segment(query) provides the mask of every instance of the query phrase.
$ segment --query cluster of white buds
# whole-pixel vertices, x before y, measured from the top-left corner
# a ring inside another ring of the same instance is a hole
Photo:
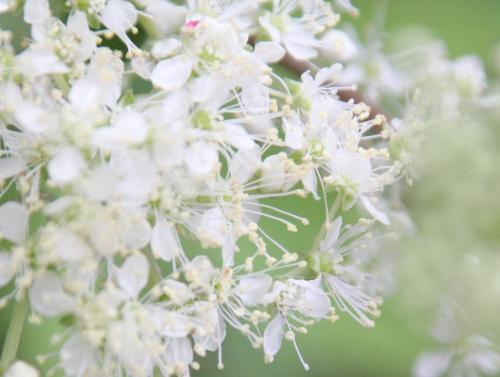
[[[299,80],[278,75],[272,65],[290,57],[307,61],[340,47],[325,37],[339,21],[339,10],[356,11],[347,0],[332,3],[320,0],[189,0],[182,5],[165,0],[83,0],[66,2],[66,22],[53,16],[47,0],[25,0],[24,21],[31,25],[32,41],[17,55],[5,31],[0,37],[0,286],[11,287],[1,302],[29,300],[34,323],[48,317],[60,317],[67,330],[55,339],[61,344],[57,365],[68,376],[186,376],[199,367],[195,355],[203,356],[209,351],[219,352],[219,368],[223,368],[222,347],[227,325],[239,331],[257,348],[263,347],[266,361],[271,362],[285,339],[293,342],[304,367],[309,368],[299,353],[294,335],[307,332],[306,327],[321,319],[337,320],[336,310],[347,313],[365,326],[373,326],[380,301],[363,255],[381,238],[371,231],[375,223],[389,224],[389,217],[381,210],[380,193],[401,176],[402,164],[389,158],[389,126],[382,115],[371,116],[369,106],[340,97],[342,66],[337,64],[303,73]],[[273,238],[259,219],[272,220],[291,233],[310,223],[307,218],[274,205],[275,198],[308,196],[324,203],[325,222],[311,251],[289,249]],[[342,215],[355,206],[359,219],[347,222]],[[146,41],[137,41],[134,35],[146,31]],[[145,90],[138,91],[133,81],[141,80]],[[103,46],[125,46],[125,51]]]

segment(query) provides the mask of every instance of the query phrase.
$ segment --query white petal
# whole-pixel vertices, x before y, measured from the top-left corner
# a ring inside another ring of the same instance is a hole
[[[200,239],[210,247],[220,247],[225,243],[228,230],[227,221],[223,211],[219,206],[205,211],[201,217],[197,230]]]
[[[222,83],[211,75],[204,75],[194,79],[190,82],[189,89],[191,100],[195,102],[204,102],[208,101],[216,96],[221,93],[221,89]]]
[[[181,56],[163,60],[156,66],[151,75],[151,80],[154,85],[161,88],[166,91],[170,91],[178,89],[184,85],[190,77],[192,69],[192,62],[188,59]]]
[[[166,34],[177,31],[181,27],[185,20],[188,11],[185,6],[181,6],[164,1],[153,1],[146,7],[146,12],[152,16],[156,27],[161,33]]]
[[[273,280],[270,276],[263,273],[257,273],[257,274],[246,276],[241,279],[237,288],[237,292],[238,296],[242,299],[243,303],[247,305],[257,305],[261,303],[263,298],[269,291],[272,285]]]
[[[66,73],[70,69],[63,63],[59,59],[55,54],[47,50],[42,51],[27,49],[17,56],[18,69],[24,74],[33,79],[39,76],[51,73]]]
[[[259,17],[259,23],[265,30],[269,35],[272,41],[277,42],[281,42],[281,33],[270,21],[268,17]]]
[[[87,17],[85,13],[81,11],[74,11],[68,18],[67,24],[66,31],[74,35],[80,42],[78,48],[76,52],[75,60],[81,62],[85,61],[91,58],[95,51],[97,47],[97,37],[89,28]]]
[[[320,69],[316,74],[314,80],[316,85],[322,85],[327,83],[328,82],[336,82],[341,71],[342,71],[343,67],[341,64],[337,63],[335,64],[334,64],[329,67]]]
[[[82,258],[91,254],[91,251],[89,247],[83,239],[71,230],[66,228],[61,228],[56,233],[56,237],[54,242],[55,246],[55,251],[60,259],[67,262],[73,262],[81,260]]]
[[[49,118],[46,110],[42,106],[26,101],[24,101],[16,105],[16,110],[14,116],[20,127],[24,130],[32,133],[37,134],[44,132],[49,126]]]
[[[284,333],[285,320],[281,313],[278,313],[265,329],[263,339],[263,345],[264,353],[269,356],[274,356],[278,352],[281,347],[283,337]]]
[[[4,238],[15,243],[19,244],[23,243],[27,235],[28,229],[28,222],[29,216],[28,211],[25,206],[17,202],[11,201],[0,206],[0,232]]]
[[[303,314],[312,318],[318,319],[322,318],[329,313],[331,306],[330,300],[323,290],[317,286],[318,282],[316,281],[296,280],[290,279],[294,284],[304,289],[304,290],[294,304],[297,310]]]
[[[383,212],[377,209],[372,203],[369,198],[368,198],[364,196],[360,196],[361,200],[365,208],[373,217],[375,219],[385,225],[389,225],[390,221],[387,215]]]
[[[285,46],[289,53],[295,58],[301,60],[308,60],[317,56],[317,52],[314,48],[310,47],[310,45],[303,42],[299,42],[301,38],[300,36],[297,38],[286,38],[284,41]]]
[[[114,192],[118,181],[118,177],[115,171],[107,163],[96,167],[86,176],[80,187],[82,191],[90,200],[101,201],[108,200]]]
[[[190,339],[187,337],[183,337],[179,338],[174,338],[170,340],[168,349],[166,353],[166,362],[170,365],[180,364],[181,365],[189,365],[193,360],[193,348]],[[188,376],[189,374],[182,373],[183,376]]]
[[[237,246],[233,236],[232,232],[228,232],[226,239],[223,245],[222,246],[222,250],[223,266],[226,267],[232,267],[234,264],[234,255],[236,251]]]
[[[129,40],[125,32],[133,27],[137,20],[138,12],[133,5],[129,2],[121,0],[108,0],[104,9],[101,13],[100,20],[108,29],[112,31],[127,44]]]
[[[97,363],[96,353],[91,344],[90,344],[80,335],[73,335],[63,345],[60,352],[60,359],[61,365],[67,375],[70,376],[84,375],[87,369],[95,367]]]
[[[43,22],[50,18],[50,11],[49,2],[46,0],[26,0],[24,7],[24,21],[30,24]]]
[[[322,45],[320,53],[331,61],[350,61],[356,58],[359,54],[358,47],[347,33],[338,29],[333,29],[324,34],[321,38]]]
[[[113,149],[126,146],[130,146],[142,143],[145,141],[148,130],[148,126],[140,113],[132,110],[126,110],[118,117],[112,126],[101,127],[94,131],[93,141],[96,146],[109,149]]]
[[[250,150],[257,146],[252,139],[245,129],[239,124],[228,124],[225,128],[225,134],[229,143],[239,149]]]
[[[51,273],[47,273],[40,278],[36,279],[29,292],[31,304],[34,310],[46,316],[55,316],[72,311],[75,307],[75,303],[74,298],[64,292],[60,279],[55,275]]]
[[[175,338],[179,338],[188,336],[192,326],[190,319],[186,316],[180,313],[173,311],[169,311],[161,309],[158,309],[152,313],[155,320],[160,333],[166,336]]]
[[[66,147],[57,152],[53,158],[48,162],[48,170],[50,178],[57,184],[66,184],[78,177],[81,171],[85,166],[85,162],[80,152],[76,148]]]
[[[134,72],[144,80],[150,80],[152,71],[156,63],[149,57],[140,55],[142,56],[136,56],[131,59],[131,67]]]
[[[194,335],[194,339],[196,343],[201,345],[205,350],[210,351],[216,351],[221,345],[226,335],[226,326],[225,321],[222,316],[218,313],[216,309],[208,311],[200,311],[201,316],[200,316],[203,322],[203,327],[210,335],[204,336]]]
[[[199,283],[206,283],[210,282],[212,278],[215,271],[214,267],[212,263],[208,257],[204,255],[197,255],[186,267],[186,271],[190,271],[195,273],[195,277]]]
[[[233,157],[230,162],[230,167],[231,177],[239,181],[237,182],[243,183],[247,182],[255,173],[261,165],[260,152],[260,148],[254,148],[250,150],[239,150]]]
[[[109,216],[102,215],[104,216],[99,216],[93,219],[91,226],[89,230],[90,235],[90,239],[92,243],[99,253],[106,256],[110,256],[114,254],[120,247],[120,241],[118,237],[116,226],[113,219]]]
[[[162,289],[172,302],[174,304],[179,305],[185,303],[190,300],[191,300],[195,297],[193,293],[189,287],[185,284],[171,279],[164,279],[162,282]]]
[[[301,126],[290,120],[284,119],[283,121],[285,136],[285,144],[290,148],[297,150],[303,149],[303,132]]]
[[[182,45],[178,38],[168,38],[156,42],[153,46],[151,52],[153,56],[157,59],[163,59],[172,55],[176,53],[180,49]]]
[[[163,119],[169,123],[173,123],[179,120],[181,120],[187,117],[189,113],[189,97],[187,91],[183,90],[179,90],[168,94],[168,95],[162,103],[162,113]]]
[[[5,158],[0,158],[0,180],[12,177],[23,171],[25,169],[26,165],[25,161],[19,158],[11,157]]]
[[[130,144],[136,144],[141,143],[145,140],[147,133],[148,127],[141,113],[131,110],[126,110],[119,116],[114,124],[114,128],[115,127],[123,134],[122,138],[126,140],[121,141]]]
[[[189,171],[195,177],[203,177],[216,171],[219,165],[217,149],[213,144],[201,141],[199,141],[191,144],[187,149],[185,156],[185,161]]]
[[[330,228],[328,230],[325,238],[321,243],[321,251],[327,251],[333,248],[338,239],[342,225],[342,218],[343,217],[339,216],[330,224]]]
[[[282,160],[281,160],[279,155],[271,155],[264,160],[262,167],[262,181],[265,186],[263,189],[267,191],[279,191],[283,189],[287,182],[285,168]]]
[[[317,193],[317,177],[315,171],[316,170],[311,170],[302,180],[303,185],[306,190],[311,193],[313,197],[315,200],[319,200],[320,198],[318,194]]]
[[[70,90],[68,97],[70,102],[74,105],[76,109],[82,112],[88,111],[90,109],[98,107],[100,100],[99,87],[96,83],[89,79],[85,78],[84,79],[76,80],[73,84]]]
[[[131,214],[130,216],[126,216],[122,218],[119,225],[120,229],[120,239],[123,245],[127,249],[140,249],[146,246],[150,242],[151,228],[149,222],[140,215]]]
[[[169,225],[165,219],[161,217],[158,217],[155,225],[152,231],[151,236],[151,248],[154,256],[162,259],[166,261],[170,261],[177,256],[181,252],[180,247],[176,238],[174,234],[174,230],[171,225]]]
[[[12,263],[12,259],[10,254],[6,252],[0,252],[0,287],[1,287],[7,284],[13,277],[15,273],[15,269]]]
[[[149,264],[145,256],[141,254],[136,254],[127,258],[123,265],[117,270],[116,276],[117,282],[122,289],[129,294],[129,296],[133,298],[137,297],[141,289],[144,288],[147,283],[149,275]]]
[[[285,56],[286,50],[279,44],[275,42],[258,42],[255,47],[255,51],[254,51],[258,58],[267,63],[275,63],[279,61]]]

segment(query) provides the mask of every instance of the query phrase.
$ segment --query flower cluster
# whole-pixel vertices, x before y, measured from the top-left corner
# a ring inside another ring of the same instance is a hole
[[[371,116],[369,106],[340,98],[342,66],[337,64],[303,73],[300,79],[277,74],[273,64],[285,59],[312,60],[323,54],[340,54],[345,47],[326,38],[340,20],[337,11],[356,11],[348,1],[293,0],[249,1],[190,0],[181,5],[168,1],[82,0],[65,3],[67,17],[54,17],[47,0],[27,0],[24,5],[24,21],[31,25],[32,39],[17,55],[7,32],[0,33],[0,237],[0,286],[10,287],[1,304],[29,297],[35,323],[46,317],[59,317],[68,330],[56,339],[61,345],[57,364],[67,376],[187,376],[199,366],[194,355],[204,356],[209,351],[217,351],[222,369],[222,347],[227,325],[242,333],[271,363],[284,338],[294,343],[303,364],[294,335],[307,332],[306,327],[321,319],[337,320],[336,309],[349,314],[364,326],[373,326],[380,300],[366,255],[380,237],[371,232],[375,223],[389,224],[389,218],[381,209],[379,193],[401,176],[402,162],[391,159],[387,148],[391,133],[383,115]],[[276,197],[309,197],[324,203],[325,222],[311,251],[291,250],[277,241],[260,223],[260,219],[272,220],[291,233],[310,223],[307,218],[272,204]],[[345,221],[342,214],[355,206],[359,220]],[[135,36],[146,34],[145,42]]]

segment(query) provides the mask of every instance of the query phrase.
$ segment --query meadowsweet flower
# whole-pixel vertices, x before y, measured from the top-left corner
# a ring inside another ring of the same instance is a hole
[[[7,38],[0,46],[13,65],[1,62],[0,87],[0,200],[8,193],[11,199],[0,202],[0,286],[13,282],[13,289],[2,300],[29,298],[34,323],[49,317],[60,318],[65,330],[54,339],[60,350],[40,358],[57,357],[56,366],[68,376],[98,376],[123,374],[131,377],[188,376],[207,352],[217,352],[218,366],[223,368],[223,343],[229,326],[238,331],[256,348],[263,348],[265,361],[271,362],[284,340],[292,342],[305,369],[309,368],[300,353],[295,334],[308,332],[306,327],[322,319],[337,320],[336,309],[347,312],[364,325],[371,325],[379,303],[363,250],[374,246],[377,237],[371,238],[372,219],[342,226],[342,214],[356,205],[384,225],[389,219],[377,201],[385,187],[394,183],[402,173],[387,151],[392,136],[383,116],[370,117],[368,105],[342,100],[339,92],[353,87],[339,82],[344,70],[339,63],[284,79],[272,66],[291,56],[306,61],[321,53],[341,54],[336,42],[330,40],[340,16],[324,1],[188,1],[183,4],[161,1],[92,0],[81,3],[70,2],[63,24],[46,0],[29,0],[24,7],[25,21],[31,25],[32,41],[16,56]],[[270,220],[288,232],[298,232],[310,222],[305,216],[283,209],[277,199],[309,196],[323,203],[326,218],[316,246],[311,252],[283,245],[265,223]],[[126,45],[127,54],[113,49],[115,44],[102,41],[115,37]],[[334,9],[354,10],[348,1],[337,1]],[[355,55],[345,38],[349,59]]]

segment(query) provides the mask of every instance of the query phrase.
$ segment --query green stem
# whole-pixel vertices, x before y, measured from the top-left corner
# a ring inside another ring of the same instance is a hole
[[[10,323],[3,348],[0,363],[0,373],[3,373],[16,358],[22,332],[29,309],[29,301],[27,293],[23,293],[22,298],[16,304],[12,313]]]

